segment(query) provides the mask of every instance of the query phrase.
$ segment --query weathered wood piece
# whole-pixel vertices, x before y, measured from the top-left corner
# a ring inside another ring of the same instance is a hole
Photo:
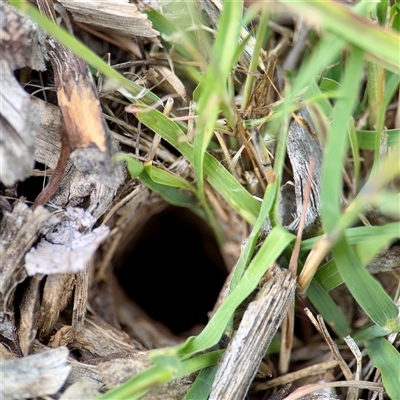
[[[119,36],[124,36],[136,40],[137,37],[146,38],[157,44],[159,43],[157,38],[160,33],[152,28],[152,24],[148,17],[138,9],[137,5],[127,0],[109,0],[106,2],[95,2],[88,0],[61,0],[60,2],[71,14],[74,21],[93,26],[109,33]]]
[[[44,274],[49,275],[54,274],[77,273],[85,270],[88,263],[99,246],[107,237],[109,233],[109,228],[105,226],[98,227],[89,233],[89,229],[95,224],[96,220],[92,215],[80,208],[67,208],[66,212],[60,212],[49,219],[41,231],[43,237],[35,247],[32,247],[25,257],[25,267],[29,277],[38,274]],[[53,256],[57,253],[57,257]]]
[[[34,341],[36,337],[41,295],[40,286],[43,275],[37,275],[28,280],[26,287],[19,305],[19,314],[20,312],[19,320],[17,324],[17,329],[19,346],[23,355],[27,355],[32,352]]]
[[[33,156],[33,143],[38,130],[38,123],[29,102],[29,96],[21,87],[19,83],[16,79],[6,60],[2,59],[0,62],[0,100],[1,104],[0,129],[2,133],[0,139],[0,181],[6,186],[12,186],[16,181],[23,180],[29,176],[34,163]]]
[[[80,172],[87,173],[97,177],[112,189],[116,190],[121,182],[121,177],[111,160],[113,149],[112,138],[107,129],[92,77],[88,65],[71,51],[53,38],[49,37],[47,41],[48,53],[53,67],[59,107],[62,115],[62,146],[59,161],[49,184],[36,199],[34,206],[47,203],[54,194],[61,182],[69,157]],[[45,15],[55,21],[55,15],[53,3],[47,0],[38,0],[39,9]]]
[[[323,154],[321,145],[317,136],[315,126],[307,109],[303,109],[298,112],[297,116],[301,118],[301,124],[295,119],[290,125],[287,141],[287,153],[292,166],[295,196],[295,209],[292,216],[292,206],[285,205],[285,185],[281,190],[280,204],[281,218],[285,221],[284,225],[291,231],[297,231],[300,222],[310,165],[311,159],[315,160],[312,175],[310,197],[306,211],[303,234],[307,235],[314,232],[320,228],[320,191]]]
[[[19,180],[23,180],[28,177],[33,166],[33,145],[38,129],[38,124],[30,104],[28,94],[24,91],[14,75],[13,70],[27,67],[44,72],[46,55],[45,46],[45,33],[28,19],[17,13],[15,9],[6,2],[2,1],[0,5],[0,101],[2,105],[0,112],[0,130],[2,134],[0,138],[0,181],[6,186],[10,186]]]
[[[316,129],[309,113],[306,109],[302,109],[297,113],[297,118],[292,121],[290,125],[287,140],[287,154],[292,165],[293,177],[293,182],[289,181],[282,185],[279,198],[279,206],[278,213],[280,221],[289,231],[296,232],[300,222],[309,171],[310,162],[313,160],[314,164],[311,184],[310,199],[307,205],[303,233],[306,237],[311,235],[320,228],[320,192],[323,155],[321,144],[316,133]],[[265,237],[269,233],[272,228],[268,218],[263,227],[261,235]]]
[[[95,176],[90,172],[80,172],[70,160],[66,167],[66,171],[59,187],[50,201],[56,205],[61,207],[72,206],[80,206],[84,202],[86,203],[87,211],[91,213],[95,219],[100,218],[113,200],[115,194],[115,190],[107,185],[100,177]],[[37,98],[31,98],[30,100],[33,106],[34,112],[40,123],[40,129],[35,142],[35,160],[46,165],[52,169],[56,168],[58,160],[60,156],[61,142],[61,114],[59,108],[44,101]],[[112,138],[111,143],[113,153],[118,152],[118,146],[115,140]],[[115,165],[116,174],[120,177],[123,175],[121,166]]]
[[[229,344],[221,360],[211,392],[209,400],[235,400],[244,399],[255,376],[264,355],[287,312],[289,306],[293,300],[296,281],[291,276],[288,270],[281,269],[275,265],[270,268],[267,277],[267,281],[258,294],[255,301],[251,302],[244,314],[238,330]]]
[[[88,314],[85,317],[83,326],[80,332],[74,333],[72,326],[56,324],[57,332],[50,338],[49,347],[57,347],[68,344],[70,348],[79,350],[81,354],[81,361],[89,360],[98,357],[106,357],[115,354],[133,354],[143,349],[141,345],[136,342],[124,331],[116,329],[99,317]]]
[[[97,390],[95,385],[91,381],[86,378],[82,378],[73,384],[61,395],[60,400],[83,399],[88,400],[95,399],[102,394]]]
[[[41,353],[17,359],[7,360],[2,361],[1,375],[0,396],[3,399],[11,399],[32,398],[55,394],[63,385],[71,371],[71,367],[67,364],[67,360],[69,352],[65,346],[60,348],[51,350]]]
[[[22,201],[15,201],[12,213],[5,211],[0,226],[0,303],[2,311],[6,311],[8,299],[18,283],[24,280],[26,276],[26,272],[24,268],[24,255],[31,247],[38,237],[40,229],[43,227],[50,214],[44,207],[39,207],[33,211]]]

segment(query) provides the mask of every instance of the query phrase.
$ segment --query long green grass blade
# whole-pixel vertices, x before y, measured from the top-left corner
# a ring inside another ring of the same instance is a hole
[[[154,182],[145,170],[140,174],[140,180],[152,191],[156,193],[166,201],[172,205],[183,207],[187,207],[191,209],[197,213],[199,212],[199,210],[195,211],[195,210],[199,208],[198,204],[194,198],[186,193],[185,193],[174,187],[168,186]]]
[[[320,267],[315,274],[314,279],[324,290],[328,292],[343,283],[343,280],[338,270],[337,269],[336,264],[334,258],[328,262]]]
[[[400,228],[400,222],[393,222],[380,226],[370,226],[349,228],[344,231],[345,237],[349,245],[355,245],[361,243],[374,237],[378,238],[385,237],[385,240],[389,240],[392,238],[396,238],[399,236]],[[310,251],[315,243],[320,237],[315,237],[302,241],[301,248],[301,252]]]
[[[370,275],[364,267],[352,248],[348,244],[345,238],[341,237],[335,245],[332,250],[338,270],[350,292],[369,317],[378,325],[386,329],[389,321],[395,319],[398,313],[397,307],[376,279]]]
[[[391,399],[400,399],[400,354],[396,348],[383,338],[378,339],[374,340],[367,345],[367,352],[374,366],[380,370],[384,386]]]
[[[329,295],[319,283],[314,279],[311,283],[307,291],[307,296],[314,306],[323,317],[324,319],[333,330],[337,334],[340,339],[351,333],[351,329],[345,318],[343,314],[335,303]]]
[[[237,307],[245,300],[256,287],[261,278],[272,264],[294,238],[292,234],[289,233],[283,228],[277,225],[271,232],[250,264],[236,288],[232,291],[224,302],[217,311],[199,336],[189,338],[180,348],[180,353],[183,358],[187,358],[216,344],[220,340],[225,328]]]
[[[276,182],[275,182],[268,186],[265,192],[263,201],[259,215],[255,224],[252,231],[247,239],[246,244],[243,250],[235,268],[233,276],[230,283],[230,291],[234,290],[242,278],[243,274],[249,263],[254,251],[254,249],[262,227],[269,214],[276,199],[278,186]]]
[[[373,149],[375,143],[376,137],[380,134],[375,131],[364,130],[356,131],[358,144],[359,144],[359,148],[364,149]],[[384,132],[388,135],[388,139],[387,143],[388,147],[398,146],[400,143],[400,129],[389,129]]]
[[[196,125],[194,143],[194,166],[199,193],[199,197],[204,196],[204,157],[211,139],[214,133],[215,125],[222,104],[225,103],[226,107],[223,109],[229,109],[229,105],[227,90],[227,81],[230,73],[235,64],[235,50],[239,43],[240,29],[240,22],[242,14],[243,3],[240,1],[225,1],[221,14],[218,27],[218,31],[212,51],[212,55],[209,67],[200,84],[201,89],[198,101],[198,106],[197,111],[199,115]],[[233,126],[234,122],[233,112],[231,111],[229,115],[225,115],[230,125]]]
[[[342,164],[347,147],[347,135],[348,121],[355,106],[360,85],[363,69],[362,51],[358,49],[354,48],[350,54],[347,61],[346,68],[342,83],[342,92],[343,96],[337,103],[333,115],[333,122],[329,131],[324,157],[321,182],[321,213],[323,225],[326,232],[332,231],[340,218],[340,198],[342,182],[342,169],[337,167],[337,163]]]
[[[218,369],[218,366],[212,366],[214,367],[209,367],[201,370],[200,374],[197,377],[195,381],[188,392],[182,400],[207,400],[211,391],[211,388],[215,378],[216,373]]]

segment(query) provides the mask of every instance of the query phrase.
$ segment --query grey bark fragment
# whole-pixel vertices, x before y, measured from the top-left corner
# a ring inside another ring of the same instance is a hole
[[[90,214],[81,209],[68,208],[61,221],[58,216],[51,217],[42,231],[44,236],[35,248],[33,248],[25,255],[25,266],[27,273],[31,276],[38,273],[45,274],[53,274],[76,273],[83,271],[99,246],[107,237],[110,229],[104,225],[88,233],[81,232],[82,228],[88,228],[94,224],[95,220]],[[58,257],[53,257],[55,253]]]
[[[60,348],[51,350],[41,353],[17,359],[3,361],[0,373],[2,385],[0,385],[0,397],[4,400],[31,398],[42,396],[51,395],[58,392],[66,380],[72,368],[67,364],[67,360],[69,352],[65,346]]]

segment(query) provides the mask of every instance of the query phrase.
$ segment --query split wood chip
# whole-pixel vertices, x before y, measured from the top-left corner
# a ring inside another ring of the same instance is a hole
[[[109,232],[109,228],[105,226],[101,226],[95,229],[91,232],[82,232],[82,228],[86,229],[93,225],[95,220],[90,213],[78,208],[68,208],[61,219],[57,215],[53,215],[47,222],[41,231],[44,236],[37,245],[36,247],[32,247],[25,257],[25,267],[29,277],[38,274],[54,274],[77,273],[83,271],[99,246],[108,236]],[[53,256],[57,253],[57,257]]]
[[[58,392],[65,382],[72,369],[67,363],[69,352],[65,346],[57,349],[53,349],[45,352],[13,360],[2,360],[0,395],[1,399],[10,399],[33,398],[54,394]]]
[[[320,226],[320,186],[323,152],[319,141],[315,134],[315,126],[307,110],[303,108],[297,115],[301,118],[302,126],[295,119],[290,125],[287,141],[287,152],[292,166],[294,183],[295,199],[295,208],[292,217],[291,213],[292,205],[287,206],[284,201],[286,191],[284,186],[281,192],[280,206],[282,219],[286,221],[292,219],[292,222],[285,224],[290,231],[296,231],[300,222],[304,200],[303,196],[305,192],[307,179],[309,174],[310,159],[314,159],[314,165],[311,185],[310,200],[307,206],[304,229],[304,234],[309,234],[315,232]]]
[[[57,107],[36,97],[31,97],[30,100],[31,105],[34,114],[39,123],[39,130],[34,145],[34,160],[45,165],[53,170],[55,169],[60,155],[61,145],[61,116],[60,109]]]
[[[60,313],[66,308],[71,298],[75,284],[75,274],[57,274],[48,276],[46,280],[45,285],[42,291],[42,296],[41,307],[39,311],[39,318],[37,324],[38,337],[42,339],[48,338],[59,318]]]
[[[0,343],[0,360],[13,359],[17,358],[16,357],[16,356],[4,343]]]
[[[139,37],[148,39],[157,44],[159,44],[158,40],[159,32],[153,29],[151,21],[149,21],[147,15],[140,12],[136,5],[128,0],[109,0],[100,2],[96,2],[85,0],[60,0],[60,2],[71,14],[74,21],[93,26],[104,31],[110,31],[120,36],[126,36],[132,39]]]
[[[287,312],[289,306],[293,300],[296,281],[291,276],[289,271],[281,269],[275,265],[269,269],[266,282],[258,294],[256,300],[250,303],[243,317],[238,330],[229,344],[221,360],[209,399],[211,400],[224,399],[237,400],[245,398],[250,385],[256,374],[261,361],[273,338]]]
[[[36,337],[37,331],[38,312],[40,307],[41,292],[40,291],[40,284],[43,276],[37,275],[30,279],[29,279],[19,305],[19,310],[20,314],[19,323],[17,327],[19,346],[23,355],[27,355],[32,352],[34,341]]]
[[[39,207],[33,211],[21,200],[17,200],[14,204],[12,213],[5,211],[3,219],[0,224],[0,305],[2,310],[6,312],[8,299],[17,285],[25,279],[26,273],[23,262],[25,253],[29,250],[37,239],[40,230],[44,225],[50,214],[44,207]]]
[[[83,361],[91,360],[95,357],[107,357],[116,354],[134,354],[143,348],[124,331],[116,329],[102,319],[98,317],[88,314],[85,318],[83,326],[80,332],[75,333],[71,326],[65,326],[55,325],[58,329],[57,333],[50,338],[49,347],[56,347],[61,345],[68,344],[69,348],[79,350]]]

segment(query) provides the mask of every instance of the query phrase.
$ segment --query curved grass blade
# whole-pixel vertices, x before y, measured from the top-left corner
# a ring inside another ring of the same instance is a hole
[[[400,371],[400,352],[384,338],[380,338],[374,340],[367,345],[367,352],[374,366],[380,370],[384,386],[391,399],[400,399],[400,385],[399,381]]]
[[[146,163],[143,167],[153,182],[167,186],[189,190],[196,194],[196,188],[184,179],[183,178],[172,173],[168,171],[163,170],[154,166],[150,163]]]
[[[347,61],[346,68],[342,82],[342,90],[343,96],[337,103],[333,113],[333,122],[329,131],[324,157],[321,182],[321,215],[324,228],[327,233],[331,232],[335,228],[337,223],[340,218],[340,198],[342,183],[342,168],[337,167],[338,163],[342,164],[347,147],[347,135],[348,121],[355,106],[363,72],[363,52],[355,47],[350,54]]]
[[[128,155],[130,154],[122,153],[117,153],[114,158],[116,162],[121,162],[123,161],[127,163],[127,168],[130,174],[133,179],[137,178],[140,175],[144,168],[142,163],[134,158],[135,157]]]
[[[382,226],[370,226],[349,228],[344,231],[345,237],[349,245],[354,245],[359,244],[374,237],[387,241],[399,236],[400,228],[400,222],[393,222]],[[301,248],[301,252],[310,251],[315,243],[320,237],[315,237],[302,241]]]
[[[342,338],[351,333],[351,329],[346,320],[343,314],[335,303],[329,295],[319,283],[314,279],[311,283],[307,291],[307,296],[314,306],[323,317],[328,324],[338,336],[338,337]]]
[[[204,171],[205,177],[208,181],[239,214],[253,226],[256,221],[261,206],[259,202],[253,198],[247,190],[213,157],[209,153],[204,153]],[[193,148],[188,142],[184,133],[176,123],[157,110],[146,108],[143,112],[139,112],[135,115],[140,121],[150,129],[157,133],[174,147],[192,164],[194,161]]]

